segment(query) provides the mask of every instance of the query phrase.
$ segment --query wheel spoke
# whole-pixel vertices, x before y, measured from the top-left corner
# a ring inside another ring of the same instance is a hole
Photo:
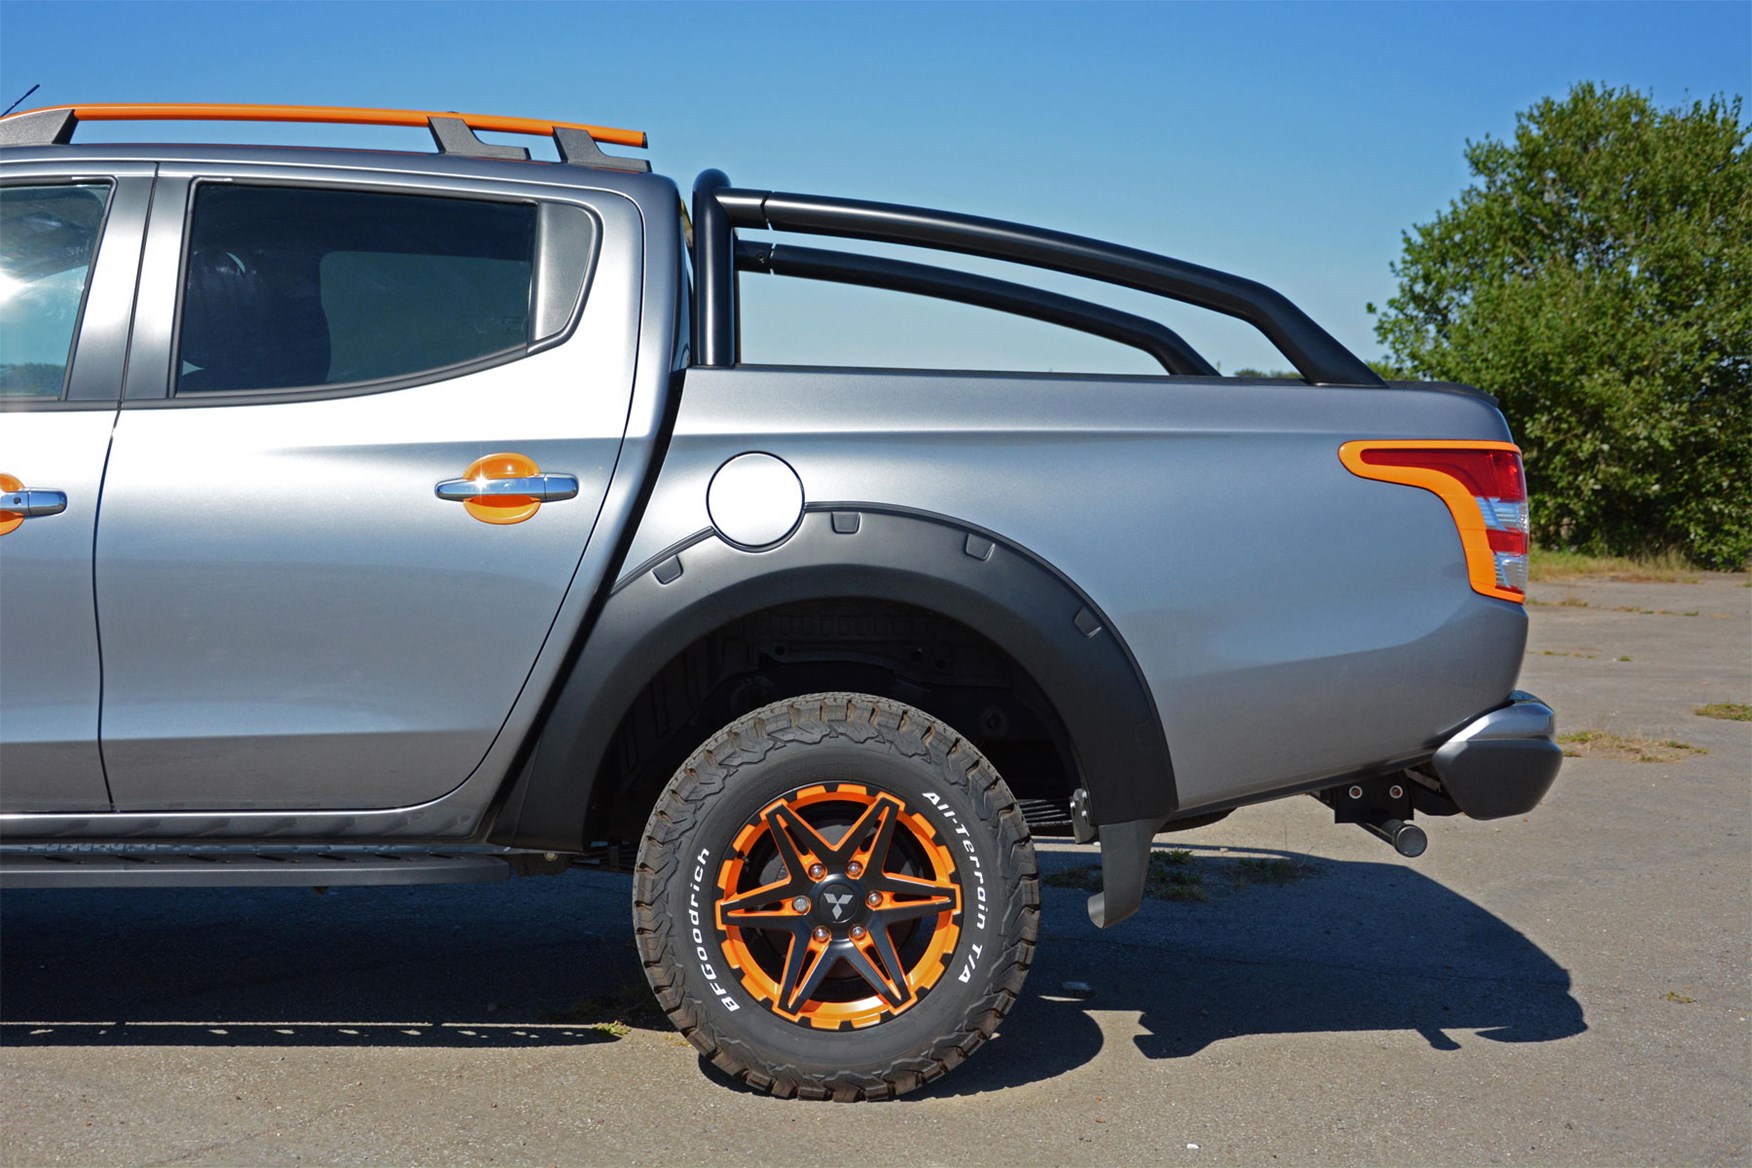
[[[796,893],[805,893],[809,890],[806,881],[793,876],[788,876],[777,881],[721,901],[718,907],[726,919],[732,914],[744,914],[757,911],[777,901],[787,899]]]
[[[897,1005],[904,1004],[912,999],[913,993],[906,969],[894,944],[885,922],[878,921],[868,934],[884,971],[888,978],[899,991],[900,996],[896,1001]]]
[[[826,944],[815,941],[800,930],[792,938],[787,953],[784,974],[779,987],[779,1007],[789,1013],[799,1012],[821,985],[834,962],[834,957]]]
[[[807,881],[807,869],[810,862],[819,862],[822,856],[832,852],[832,848],[814,829],[786,804],[780,803],[773,806],[764,817],[770,834],[791,879],[797,881]]]
[[[866,871],[877,873],[882,872],[893,837],[897,812],[901,806],[884,794],[870,805],[842,838],[834,858],[843,864],[857,858]],[[857,845],[871,830],[873,820],[875,827],[875,836],[868,849],[859,849]]]
[[[728,927],[801,932],[807,927],[808,918],[785,906],[771,910],[751,909],[734,910],[727,907],[723,910],[723,923]]]
[[[871,882],[876,890],[899,896],[955,896],[959,891],[958,886],[947,880],[924,880],[883,872]]]
[[[864,944],[851,946],[843,955],[847,963],[875,989],[889,1004],[897,1010],[910,1003],[913,993],[885,930],[878,929],[866,935]],[[866,944],[874,949],[886,970],[879,967],[866,950]]]
[[[945,911],[954,911],[955,899],[949,896],[934,896],[923,900],[892,902],[871,912],[874,923],[883,928],[906,921],[938,914]]]

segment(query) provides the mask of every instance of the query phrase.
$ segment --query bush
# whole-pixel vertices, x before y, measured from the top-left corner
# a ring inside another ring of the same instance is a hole
[[[1514,140],[1468,142],[1465,156],[1476,179],[1436,220],[1404,234],[1402,259],[1392,267],[1400,286],[1375,326],[1395,365],[1424,376],[1472,383],[1496,394],[1526,455],[1536,540],[1595,553],[1633,555],[1675,550],[1706,566],[1736,568],[1752,557],[1752,163],[1738,98],[1694,102],[1689,109],[1658,110],[1643,93],[1581,84],[1563,101],[1545,99],[1518,116]]]

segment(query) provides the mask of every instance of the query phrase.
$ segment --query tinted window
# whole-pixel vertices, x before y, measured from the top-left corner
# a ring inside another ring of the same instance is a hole
[[[204,185],[196,193],[179,338],[178,393],[310,387],[405,377],[499,354],[528,344],[536,219],[533,205],[344,191]]]
[[[0,396],[57,398],[61,395],[93,258],[101,230],[109,189],[108,184],[0,188]]]

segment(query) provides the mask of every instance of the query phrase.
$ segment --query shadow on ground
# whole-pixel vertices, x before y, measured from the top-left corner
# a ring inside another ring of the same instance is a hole
[[[0,903],[0,1045],[289,1045],[468,1047],[542,1046],[610,1042],[633,1026],[668,1027],[647,991],[632,943],[628,877],[577,872],[558,877],[472,885],[311,889],[139,889],[8,892]]]
[[[211,1045],[525,1047],[610,1042],[629,1027],[668,1030],[647,994],[631,940],[627,877],[576,872],[563,877],[489,885],[334,890],[234,889],[13,892],[0,901],[0,1045]],[[1416,1032],[1439,1052],[1476,1040],[1549,1043],[1587,1029],[1566,970],[1511,925],[1406,866],[1279,857],[1297,865],[1304,877],[1281,885],[1238,875],[1239,858],[1204,850],[1195,856],[1207,900],[1151,903],[1116,930],[1097,931],[1083,915],[1084,892],[1059,886],[1045,889],[1045,933],[1025,994],[990,1047],[938,1085],[909,1098],[974,1094],[1055,1077],[1095,1059],[1106,1041],[1096,1015],[1137,1018],[1136,1050],[1149,1059],[1182,1059],[1228,1039],[1251,1035],[1371,1031]],[[1044,853],[1048,874],[1087,862],[1087,855]]]
[[[1252,1035],[1379,1031],[1414,1032],[1437,1051],[1454,1051],[1477,1039],[1503,1043],[1550,1042],[1581,1034],[1587,1027],[1567,971],[1513,926],[1402,863],[1331,862],[1287,853],[1251,852],[1241,856],[1195,847],[1193,858],[1208,898],[1201,901],[1147,901],[1139,916],[1103,933],[1083,917],[1084,891],[1047,887],[1044,904],[1047,926],[1025,996],[1003,1025],[1001,1058],[975,1058],[929,1094],[970,1094],[1046,1079],[1094,1059],[1105,1043],[1095,1012],[1135,1016],[1142,1031],[1132,1043],[1150,1059],[1184,1059],[1226,1040]],[[1239,867],[1260,862],[1293,864],[1302,877],[1285,884],[1261,883]],[[1086,857],[1045,854],[1041,866],[1048,875],[1085,862]]]

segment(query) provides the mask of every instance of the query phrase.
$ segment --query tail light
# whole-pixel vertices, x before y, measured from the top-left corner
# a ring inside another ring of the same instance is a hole
[[[1519,448],[1508,442],[1439,440],[1348,441],[1339,448],[1340,459],[1351,472],[1364,478],[1424,488],[1444,500],[1460,534],[1472,589],[1487,596],[1524,603],[1528,575],[1529,523],[1525,480]]]

